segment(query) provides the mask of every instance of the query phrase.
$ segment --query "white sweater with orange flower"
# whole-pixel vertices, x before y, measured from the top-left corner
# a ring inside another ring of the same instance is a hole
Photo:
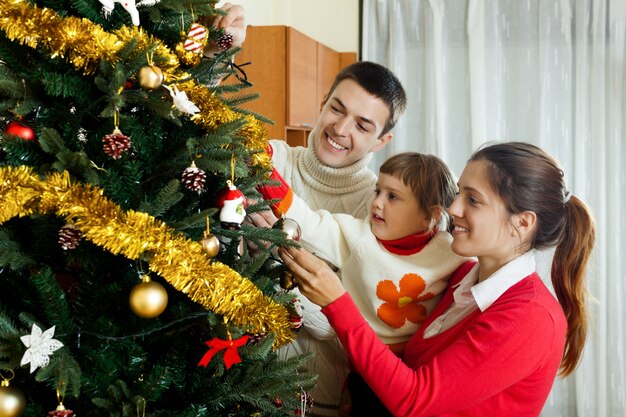
[[[373,236],[368,219],[357,219],[347,214],[333,214],[323,210],[313,211],[295,194],[285,216],[297,221],[302,229],[301,243],[304,247],[340,268],[343,285],[350,294],[364,317],[382,341],[389,345],[403,344],[412,336],[440,299],[450,276],[466,259],[455,254],[450,248],[451,238],[449,233],[441,231],[410,236],[394,241],[382,241]],[[304,326],[317,338],[337,337],[319,308],[302,297],[304,310],[303,317]]]

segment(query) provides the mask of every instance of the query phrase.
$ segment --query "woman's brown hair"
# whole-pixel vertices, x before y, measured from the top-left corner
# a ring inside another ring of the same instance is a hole
[[[551,271],[551,278],[557,298],[563,309],[568,323],[565,348],[560,373],[563,377],[571,373],[579,363],[586,337],[588,320],[587,305],[587,289],[585,279],[585,270],[595,242],[595,225],[590,211],[583,201],[572,195],[566,189],[563,179],[563,172],[555,159],[537,146],[521,142],[491,144],[480,149],[471,157],[470,161],[481,160],[487,162],[490,184],[503,201],[511,215],[531,210],[537,217],[537,225],[531,244],[532,248],[541,249],[556,245]]]

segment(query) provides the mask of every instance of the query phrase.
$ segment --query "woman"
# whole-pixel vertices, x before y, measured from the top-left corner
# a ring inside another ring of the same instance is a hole
[[[321,261],[302,249],[281,249],[281,258],[296,276],[301,292],[322,309],[345,347],[354,370],[360,374],[394,416],[539,416],[558,370],[564,376],[572,372],[580,360],[587,329],[585,270],[595,239],[593,220],[585,204],[565,189],[562,172],[554,159],[534,145],[513,142],[489,145],[478,150],[467,164],[459,181],[459,193],[449,209],[454,224],[452,250],[459,255],[476,257],[478,261],[464,264],[453,274],[443,299],[407,344],[403,359],[398,358],[378,340],[357,309],[336,275]],[[556,244],[551,276],[558,303],[536,273],[533,249],[540,249]],[[353,412],[354,416],[365,416],[367,411]]]

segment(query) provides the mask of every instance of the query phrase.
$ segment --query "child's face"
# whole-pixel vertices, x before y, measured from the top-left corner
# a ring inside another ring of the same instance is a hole
[[[410,187],[400,179],[387,174],[380,174],[376,187],[376,196],[372,203],[370,218],[372,232],[380,240],[393,240],[401,238],[427,230],[431,221],[425,212],[420,206]]]

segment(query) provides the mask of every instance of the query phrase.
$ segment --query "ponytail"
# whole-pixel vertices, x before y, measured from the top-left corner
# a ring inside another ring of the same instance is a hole
[[[589,210],[581,200],[573,196],[565,204],[565,224],[554,254],[551,271],[552,282],[557,298],[563,309],[568,323],[565,348],[560,371],[560,376],[567,376],[575,369],[580,360],[587,333],[588,312],[587,307],[587,291],[585,281],[585,270],[595,242],[595,226]]]

